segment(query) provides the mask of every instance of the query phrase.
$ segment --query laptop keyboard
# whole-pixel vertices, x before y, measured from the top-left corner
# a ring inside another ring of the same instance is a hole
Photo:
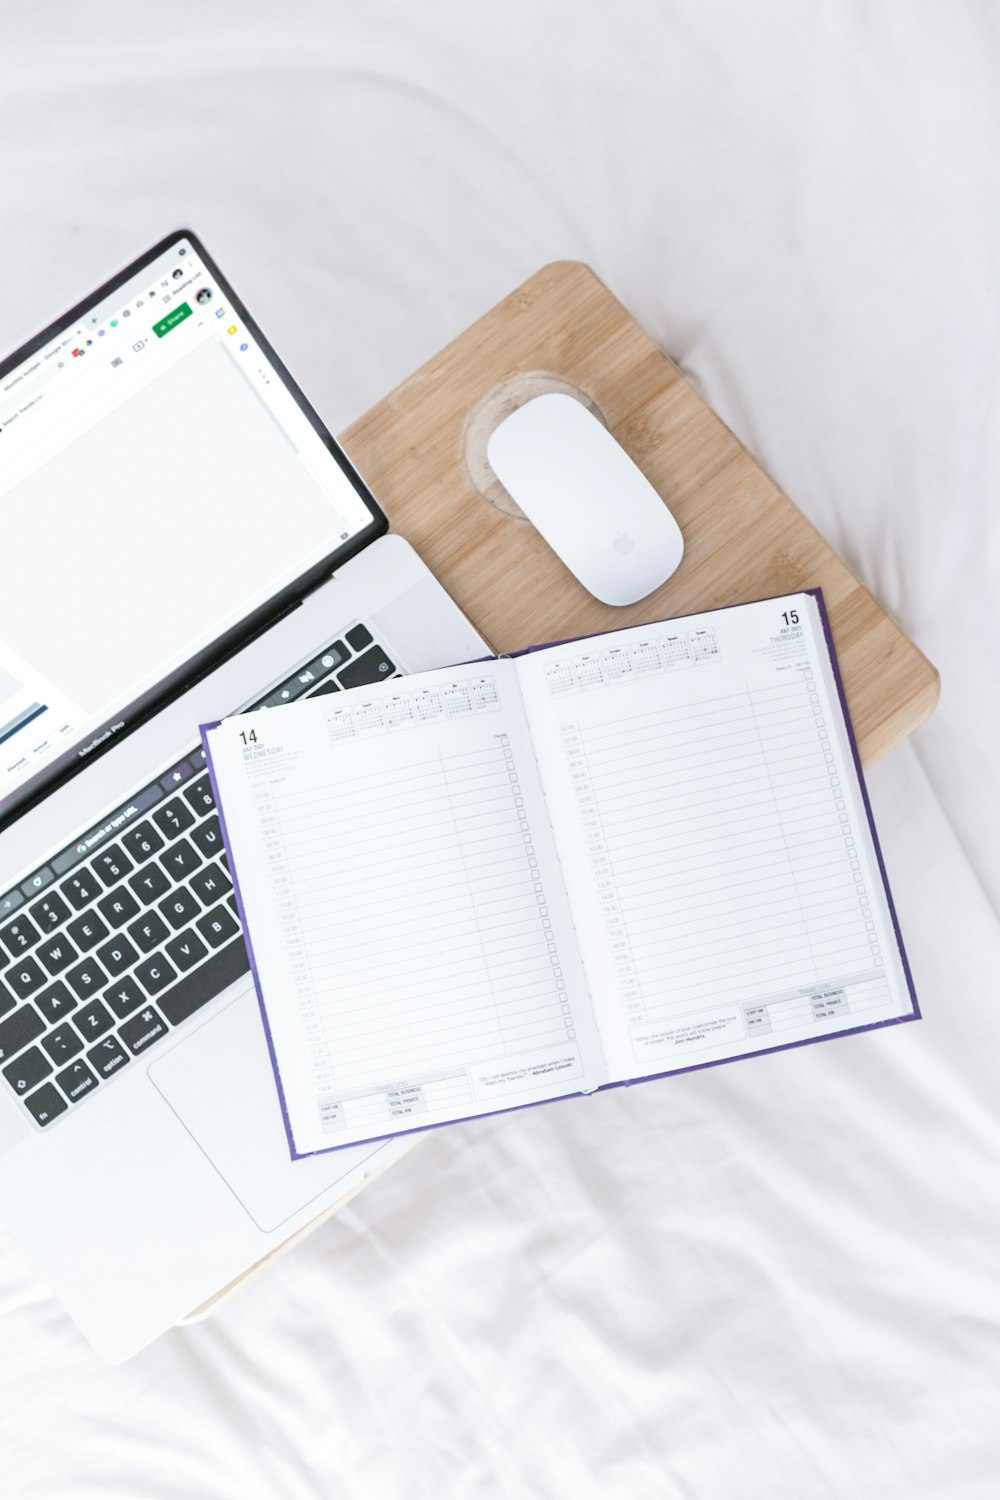
[[[199,747],[96,827],[0,899],[0,1074],[39,1126],[46,1126],[91,1095],[250,969],[203,749]],[[359,623],[251,707],[277,707],[299,698],[342,691],[400,675],[367,626]]]

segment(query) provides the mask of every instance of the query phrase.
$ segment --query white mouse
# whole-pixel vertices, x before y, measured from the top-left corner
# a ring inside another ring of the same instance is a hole
[[[684,545],[680,529],[661,497],[607,430],[580,402],[568,395],[550,392],[529,400],[498,425],[488,439],[487,454],[491,468],[524,513],[583,586],[605,604],[621,606],[637,602],[662,585],[680,565]]]

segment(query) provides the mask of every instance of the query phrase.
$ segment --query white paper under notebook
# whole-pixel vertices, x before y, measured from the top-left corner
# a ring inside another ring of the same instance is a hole
[[[424,674],[235,717],[203,730],[292,1153],[297,1156],[914,1018],[919,1015],[870,814],[819,591],[733,607]]]

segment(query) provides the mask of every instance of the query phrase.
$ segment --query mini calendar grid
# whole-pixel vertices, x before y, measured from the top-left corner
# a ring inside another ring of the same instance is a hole
[[[486,712],[498,712],[500,705],[495,684],[487,678],[476,680],[462,680],[443,684],[439,687],[400,691],[387,698],[381,698],[360,703],[339,705],[328,714],[327,725],[330,740],[342,742],[365,734],[378,733]]]
[[[582,653],[575,659],[554,664],[546,673],[549,690],[554,696],[601,687],[646,675],[693,667],[721,659],[715,630],[705,627],[663,635],[628,646],[617,644],[605,650]]]

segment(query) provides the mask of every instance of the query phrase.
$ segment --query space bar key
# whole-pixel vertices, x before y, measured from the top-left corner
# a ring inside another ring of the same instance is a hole
[[[249,971],[249,961],[242,935],[214,954],[210,959],[170,989],[157,996],[156,1003],[171,1025],[177,1025],[217,996],[229,985]]]

